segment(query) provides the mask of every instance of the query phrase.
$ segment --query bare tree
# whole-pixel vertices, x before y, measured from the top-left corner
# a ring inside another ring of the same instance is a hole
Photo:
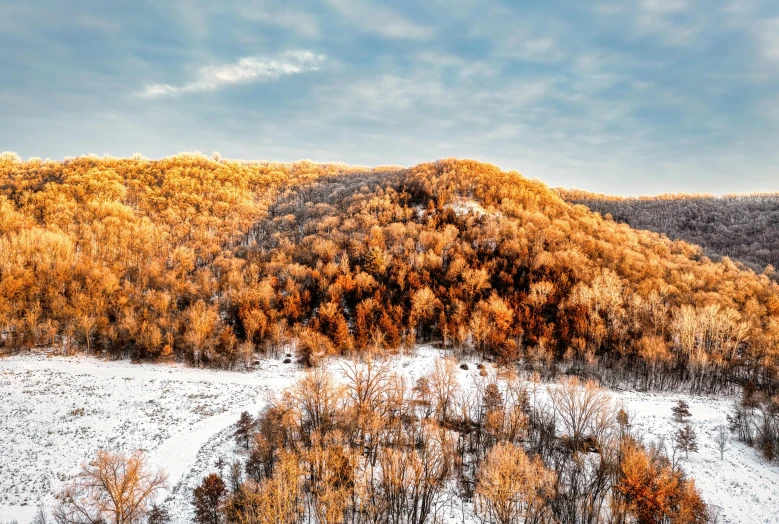
[[[49,520],[44,506],[41,502],[38,506],[35,516],[33,517],[32,524],[49,524]]]
[[[54,512],[54,519],[59,524],[90,524],[101,521],[122,524],[134,522],[146,515],[156,494],[166,485],[167,475],[161,470],[152,470],[147,464],[145,455],[139,450],[129,455],[99,450],[95,460],[82,466],[81,474],[58,496],[60,503]]]
[[[715,441],[718,449],[720,453],[721,460],[724,460],[724,454],[729,446],[729,440],[730,440],[728,428],[724,425],[720,425],[717,429],[717,433],[715,437]]]
[[[610,394],[593,381],[581,382],[577,377],[562,380],[558,385],[549,387],[549,392],[556,415],[561,422],[564,431],[574,449],[578,449],[588,434],[596,436],[613,423],[616,415],[613,409]]]
[[[452,358],[436,359],[434,369],[431,374],[429,381],[435,401],[435,409],[437,417],[441,421],[446,421],[449,419],[456,393],[459,391],[459,383],[457,377],[457,362]]]

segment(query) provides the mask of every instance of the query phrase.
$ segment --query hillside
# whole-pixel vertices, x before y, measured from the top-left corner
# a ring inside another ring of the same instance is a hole
[[[779,364],[779,286],[769,278],[741,268],[726,259],[713,263],[695,246],[604,219],[582,206],[571,206],[541,183],[473,160],[443,160],[409,168],[360,168],[337,164],[241,162],[188,153],[160,160],[83,157],[58,162],[20,159],[7,153],[0,162],[0,320],[3,346],[7,352],[42,344],[132,358],[179,359],[199,365],[230,367],[250,361],[255,351],[272,351],[295,339],[306,363],[312,364],[323,355],[367,350],[387,350],[424,341],[440,341],[461,351],[472,350],[506,362],[518,361],[543,373],[555,373],[560,365],[609,381],[626,380],[639,387],[665,387],[684,384],[695,390],[715,391],[748,380],[767,390],[775,391]]]
[[[579,190],[555,189],[556,193],[571,203],[582,204],[604,216],[608,214],[616,221],[628,224],[633,228],[649,230],[702,246],[708,255],[714,258],[726,256],[743,263],[760,273],[769,265],[768,272],[773,274],[773,269],[779,266],[779,206],[779,193],[731,195],[719,197],[706,194],[699,195],[673,194],[654,197],[626,198],[616,197]]]

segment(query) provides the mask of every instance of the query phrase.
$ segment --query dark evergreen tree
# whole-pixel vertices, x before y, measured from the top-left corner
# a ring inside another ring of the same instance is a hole
[[[157,504],[153,504],[147,515],[146,519],[148,524],[168,524],[171,522],[171,518],[170,514],[168,510],[165,506],[161,506]]]
[[[672,409],[673,416],[677,423],[681,423],[692,416],[689,410],[689,406],[687,402],[683,400],[679,400],[676,405],[673,406]]]
[[[195,509],[195,520],[197,524],[220,524],[220,507],[227,494],[227,490],[224,481],[218,474],[213,473],[204,477],[200,485],[193,490],[193,499],[192,503]]]
[[[244,445],[246,449],[248,449],[253,427],[255,423],[254,419],[250,413],[246,411],[242,412],[236,425],[236,429],[234,433],[234,437],[238,443]]]
[[[686,424],[676,432],[674,438],[674,442],[676,449],[685,452],[685,458],[688,458],[689,452],[698,452],[697,437],[695,432],[689,424]]]

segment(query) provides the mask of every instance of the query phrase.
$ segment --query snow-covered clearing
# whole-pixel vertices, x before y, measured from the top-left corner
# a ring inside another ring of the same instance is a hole
[[[679,426],[673,419],[670,408],[681,398],[689,403],[692,416],[689,422],[697,433],[699,449],[698,453],[690,453],[689,459],[681,459],[682,468],[694,478],[706,502],[721,508],[721,522],[745,524],[750,523],[779,523],[779,466],[765,462],[756,451],[732,438],[722,460],[715,440],[719,426],[727,424],[726,415],[732,409],[733,398],[692,396],[669,393],[614,392],[614,398],[623,401],[629,412],[635,415],[635,425],[650,439],[665,439],[666,445],[670,447],[675,432]]]
[[[30,354],[0,360],[0,521],[16,519],[23,523],[31,521],[39,501],[51,506],[52,497],[99,448],[129,451],[140,449],[148,451],[152,464],[165,468],[175,494],[177,483],[193,468],[197,454],[210,439],[235,423],[242,410],[259,411],[268,395],[291,383],[298,372],[293,364],[284,364],[279,360],[262,361],[258,370],[248,373],[202,370],[173,365],[133,364],[126,361],[109,362],[83,357],[64,358]]]
[[[146,449],[153,464],[167,469],[171,486],[167,502],[176,523],[191,522],[190,490],[208,473],[215,470],[215,459],[233,460],[235,447],[231,428],[242,410],[258,413],[270,395],[291,384],[300,373],[294,364],[284,364],[279,360],[263,360],[255,371],[245,373],[202,370],[175,365],[132,364],[128,362],[108,362],[86,357],[67,358],[30,354],[0,360],[0,522],[15,519],[24,524],[30,521],[39,501],[51,506],[52,496],[101,447],[117,450]],[[722,508],[720,523],[779,523],[779,467],[765,463],[754,450],[732,440],[722,462],[715,441],[717,427],[723,423],[733,401],[729,398],[614,391],[614,400],[622,402],[635,417],[635,423],[649,439],[663,438],[669,443],[677,426],[671,416],[671,407],[680,397],[688,401],[692,415],[691,424],[698,433],[700,451],[681,461],[683,466],[695,479],[707,502]],[[441,352],[424,346],[413,356],[398,356],[392,368],[413,380],[429,372]],[[469,386],[479,373],[474,364],[467,370],[459,370],[462,386]],[[462,521],[455,508],[444,517],[450,522]],[[342,363],[332,360],[327,366],[337,371]]]

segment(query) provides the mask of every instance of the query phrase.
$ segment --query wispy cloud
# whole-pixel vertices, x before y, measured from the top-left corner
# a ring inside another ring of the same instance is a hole
[[[644,9],[649,11],[667,13],[672,13],[684,11],[688,8],[688,4],[687,0],[642,0],[641,4]]]
[[[762,45],[762,49],[764,57],[770,60],[779,62],[779,17],[764,21],[762,24],[759,33]]]
[[[234,84],[267,82],[277,80],[282,77],[317,70],[325,60],[325,56],[307,51],[294,51],[285,53],[279,57],[274,59],[259,57],[248,57],[240,59],[237,63],[219,66],[210,66],[201,68],[198,79],[184,85],[157,84],[147,85],[141,94],[148,98],[152,98],[180,93],[211,91]]]
[[[410,21],[395,11],[368,0],[328,0],[329,4],[348,20],[354,24],[354,28],[363,32],[367,32],[390,38],[416,40],[427,40],[433,37],[435,32],[432,28]]]
[[[488,8],[476,7],[469,15],[469,35],[488,42],[492,45],[491,53],[496,57],[527,62],[544,63],[558,62],[565,59],[566,54],[560,45],[561,32],[565,30],[562,25],[556,21],[542,18],[532,14],[521,14],[508,8],[492,6]]]

